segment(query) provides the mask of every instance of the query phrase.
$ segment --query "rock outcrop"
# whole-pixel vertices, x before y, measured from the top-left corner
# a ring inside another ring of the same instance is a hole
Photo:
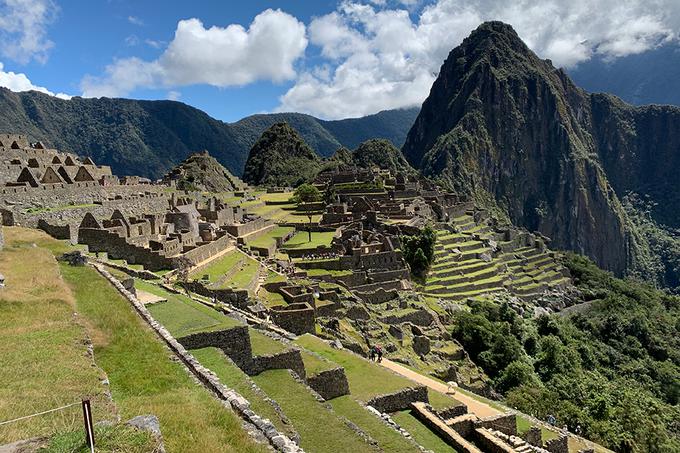
[[[183,190],[196,190],[214,192],[221,192],[242,190],[244,186],[243,182],[232,174],[206,151],[202,151],[191,155],[165,175],[164,181],[173,181],[178,189]]]

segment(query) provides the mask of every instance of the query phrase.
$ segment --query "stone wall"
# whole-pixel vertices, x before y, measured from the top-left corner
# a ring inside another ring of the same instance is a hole
[[[445,442],[454,448],[456,452],[471,453],[482,453],[482,451],[464,438],[460,434],[450,427],[445,424],[442,420],[429,410],[429,406],[422,403],[414,403],[411,407],[413,411],[413,415],[418,419],[426,426],[436,433]]]
[[[367,402],[366,404],[373,407],[381,412],[391,413],[407,409],[415,402],[422,402],[429,403],[427,387],[422,386],[415,387],[409,387],[393,393],[381,395],[374,398]]]
[[[206,244],[201,245],[184,253],[185,257],[195,264],[204,261],[222,251],[233,245],[233,241],[227,234],[217,239]]]
[[[90,252],[106,252],[108,257],[114,259],[124,259],[131,264],[141,264],[146,268],[152,271],[155,271],[172,268],[174,264],[173,260],[147,248],[137,246],[130,244],[123,238],[114,233],[104,230],[96,229],[82,228],[78,230],[78,243],[87,245]]]
[[[197,349],[209,347],[215,347],[220,349],[240,367],[249,366],[252,360],[252,352],[249,333],[247,326],[240,326],[229,329],[211,332],[202,332],[189,335],[176,340],[186,349]]]
[[[273,322],[282,328],[290,332],[300,335],[307,333],[315,333],[315,309],[306,303],[304,304],[297,304],[273,307],[270,312]]]
[[[244,371],[250,375],[257,375],[265,371],[275,369],[288,369],[296,373],[302,380],[306,380],[306,373],[300,350],[298,349],[291,349],[277,354],[257,356],[253,357],[251,362],[248,366],[244,367]]]
[[[545,442],[545,449],[552,453],[569,453],[568,442],[568,437],[564,435],[560,435],[560,437],[551,439]]]
[[[425,309],[419,309],[407,313],[396,315],[391,315],[381,318],[380,321],[387,324],[400,324],[405,322],[409,322],[415,325],[427,327],[431,325],[434,321],[434,316]]]
[[[341,396],[350,394],[349,384],[343,367],[339,367],[333,369],[322,371],[312,376],[308,377],[307,384],[326,400],[332,399]]]
[[[474,431],[476,443],[481,447],[482,447],[483,451],[489,453],[515,453],[515,450],[492,434],[486,429],[482,428],[478,428]]]
[[[56,239],[63,240],[68,240],[72,242],[77,242],[77,226],[70,224],[63,224],[61,225],[48,223],[45,219],[39,219],[37,227]]]
[[[187,282],[187,286],[190,291],[205,297],[213,298],[214,297],[219,301],[229,304],[241,309],[246,309],[248,305],[248,291],[244,289],[233,289],[229,288],[213,289],[206,287],[204,283],[199,280]]]
[[[487,417],[477,422],[477,427],[490,428],[500,431],[508,435],[517,435],[517,423],[515,414],[502,414],[497,416]]]

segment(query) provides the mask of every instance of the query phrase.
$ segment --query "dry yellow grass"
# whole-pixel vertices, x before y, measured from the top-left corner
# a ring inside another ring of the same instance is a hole
[[[32,244],[44,240],[44,235],[38,231],[16,228],[5,228],[6,246],[0,254],[0,273],[5,275],[7,286],[0,291],[0,394],[0,422],[62,406],[87,397],[92,397],[96,419],[110,419],[115,408],[104,394],[105,388],[101,381],[106,377],[87,352],[87,330],[75,312],[75,300],[68,287],[60,277],[58,265],[50,251]],[[42,416],[0,427],[0,443],[77,428],[82,422],[80,408],[76,406],[57,413]]]

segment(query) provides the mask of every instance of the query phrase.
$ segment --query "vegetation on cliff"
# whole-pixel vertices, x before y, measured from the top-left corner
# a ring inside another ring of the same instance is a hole
[[[567,424],[572,430],[580,426],[585,436],[617,451],[678,451],[680,447],[680,434],[677,423],[680,418],[680,299],[631,280],[620,280],[599,269],[587,258],[571,255],[564,259],[586,301],[568,314],[544,316],[534,319],[522,318],[506,304],[483,302],[472,303],[470,312],[462,311],[455,314],[452,335],[462,343],[471,357],[492,379],[496,389],[506,395],[507,403],[520,410],[544,418],[550,414],[556,416],[560,425]]]
[[[321,163],[321,158],[309,147],[298,133],[286,123],[277,123],[265,131],[252,148],[249,153],[244,172],[243,178],[245,182],[255,185],[280,186],[297,186],[310,180],[318,173]]]
[[[655,204],[651,212],[653,219],[663,225],[679,227],[680,183],[672,172],[680,163],[680,109],[660,106],[632,107],[609,95],[587,93],[573,84],[564,71],[553,67],[550,61],[538,58],[521,40],[510,26],[499,22],[483,24],[449,54],[402,149],[410,163],[425,174],[460,192],[484,199],[504,211],[514,223],[550,236],[554,247],[572,250],[589,256],[602,267],[621,275],[644,275],[645,259],[653,252],[638,234],[620,201],[629,191],[648,195]],[[656,274],[651,277],[668,284],[679,279]]]

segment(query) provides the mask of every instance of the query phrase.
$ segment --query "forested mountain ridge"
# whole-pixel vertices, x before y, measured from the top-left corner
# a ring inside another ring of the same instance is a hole
[[[373,138],[385,138],[400,147],[417,113],[417,108],[385,111],[362,118],[328,121],[297,113],[260,114],[247,117],[234,123],[226,123],[215,119],[200,110],[180,102],[100,98],[75,98],[64,100],[34,91],[17,93],[0,87],[0,132],[27,134],[34,141],[42,141],[49,146],[90,156],[98,163],[111,166],[114,173],[121,175],[133,174],[154,178],[159,178],[194,152],[206,150],[236,176],[242,173],[250,149],[264,131],[275,123],[284,121],[290,124],[320,156],[329,156],[342,146],[353,148],[363,141]]]

